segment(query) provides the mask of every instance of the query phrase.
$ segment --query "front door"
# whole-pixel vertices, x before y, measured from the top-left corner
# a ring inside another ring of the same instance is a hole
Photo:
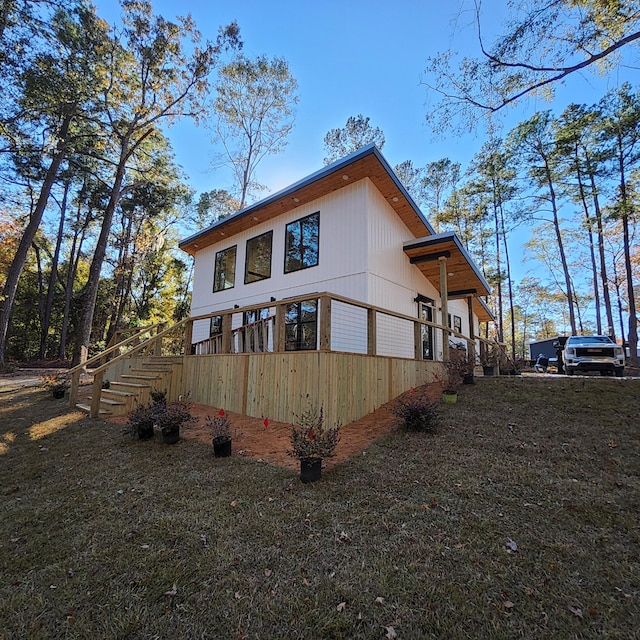
[[[421,325],[422,358],[426,360],[434,360],[433,327],[426,325]],[[435,314],[433,303],[433,301],[427,299],[426,301],[419,301],[419,316],[421,320],[432,322]]]

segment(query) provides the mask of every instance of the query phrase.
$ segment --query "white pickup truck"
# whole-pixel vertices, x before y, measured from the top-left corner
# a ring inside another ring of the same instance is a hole
[[[625,361],[623,348],[615,343],[609,336],[571,336],[567,339],[564,349],[564,363],[566,374],[571,375],[578,371],[599,371],[601,375],[615,375],[619,377],[623,377]]]

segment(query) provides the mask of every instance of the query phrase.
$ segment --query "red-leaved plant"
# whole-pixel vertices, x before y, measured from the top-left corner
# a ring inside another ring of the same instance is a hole
[[[327,458],[335,456],[335,449],[340,439],[340,423],[328,428],[324,425],[323,409],[318,410],[310,409],[299,416],[295,416],[297,424],[293,424],[290,438],[291,448],[286,454],[299,459],[316,458]]]

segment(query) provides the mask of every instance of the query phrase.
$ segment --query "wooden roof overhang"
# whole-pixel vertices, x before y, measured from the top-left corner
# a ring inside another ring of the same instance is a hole
[[[473,296],[473,309],[481,322],[493,321],[494,317],[481,297],[489,295],[490,287],[476,266],[459,239],[453,232],[446,232],[416,239],[404,243],[403,248],[411,263],[416,265],[423,274],[436,288],[441,295],[440,272],[440,257],[446,258],[448,299],[459,299],[469,296]]]
[[[433,229],[377,148],[372,144],[361,149],[294,184],[181,241],[178,246],[193,257],[197,251],[247,230],[257,225],[365,178],[369,178],[415,237],[421,237],[435,233]]]

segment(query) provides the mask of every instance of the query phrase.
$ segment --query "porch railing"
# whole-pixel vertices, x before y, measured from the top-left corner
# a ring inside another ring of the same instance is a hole
[[[287,307],[295,303],[317,299],[317,351],[342,351],[372,355],[386,355],[419,360],[426,360],[423,350],[424,327],[431,329],[432,338],[430,360],[446,360],[450,338],[464,342],[468,356],[476,362],[479,349],[481,355],[494,347],[495,342],[476,335],[465,335],[439,323],[400,313],[327,292],[309,294],[237,308],[213,312],[185,319],[162,331],[158,325],[145,328],[87,361],[71,369],[71,386],[69,401],[72,406],[77,402],[80,375],[83,370],[113,353],[119,354],[93,369],[91,416],[98,417],[104,370],[121,360],[136,355],[166,355],[170,344],[170,354],[205,355],[262,352],[285,352],[285,347]],[[221,317],[221,332],[214,336],[193,340],[195,323],[209,323],[212,317]],[[233,328],[234,315],[255,312],[266,308],[275,309],[275,315]],[[403,349],[403,353],[381,352],[384,331]],[[142,341],[144,333],[158,332]],[[349,332],[353,333],[353,341],[349,343]],[[472,314],[469,301],[469,319]]]

